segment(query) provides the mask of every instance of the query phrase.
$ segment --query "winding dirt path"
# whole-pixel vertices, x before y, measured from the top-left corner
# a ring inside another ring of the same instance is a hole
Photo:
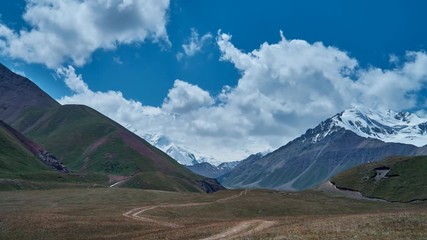
[[[154,223],[163,226],[173,228],[178,228],[184,226],[175,223],[153,219],[148,216],[142,216],[143,213],[157,208],[178,208],[200,206],[207,205],[215,203],[220,203],[224,202],[240,197],[247,194],[248,190],[244,190],[238,194],[228,197],[220,199],[210,202],[192,203],[178,204],[163,204],[151,206],[136,208],[124,213],[123,216],[136,220]],[[201,240],[209,240],[226,239],[252,234],[261,231],[274,225],[276,222],[272,221],[260,220],[246,220],[248,221],[243,221],[236,225],[223,231],[223,232],[217,234]]]

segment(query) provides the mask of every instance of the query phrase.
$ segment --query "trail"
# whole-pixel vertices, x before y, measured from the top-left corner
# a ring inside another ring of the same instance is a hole
[[[244,236],[245,235],[249,235],[261,231],[274,225],[275,223],[274,221],[256,220],[250,220],[246,221],[243,221],[239,223],[239,224],[220,233],[207,238],[201,239],[204,240],[212,240],[227,239]]]
[[[215,203],[220,203],[228,201],[237,198],[241,197],[247,194],[248,190],[244,190],[238,194],[228,197],[220,199],[210,202],[192,203],[178,204],[163,204],[151,206],[136,208],[124,213],[123,216],[136,220],[154,223],[163,226],[173,228],[185,227],[179,224],[159,220],[150,218],[150,216],[142,216],[142,214],[148,211],[158,208],[178,208],[200,206],[207,205]],[[241,222],[235,226],[227,229],[220,233],[203,239],[204,240],[209,240],[224,239],[247,235],[255,233],[263,230],[270,227],[276,223],[274,221],[256,220],[248,220]]]
[[[115,186],[128,180],[129,179],[126,179],[119,181],[109,186],[110,188],[115,187]]]

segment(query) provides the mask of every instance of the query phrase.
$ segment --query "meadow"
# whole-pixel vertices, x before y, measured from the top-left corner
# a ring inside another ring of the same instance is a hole
[[[401,203],[392,203],[350,199],[334,193],[326,193],[318,191],[288,192],[261,190],[233,190],[221,191],[213,194],[187,193],[119,188],[78,188],[68,189],[21,191],[0,191],[0,239],[211,239],[371,239],[427,239],[427,202]]]

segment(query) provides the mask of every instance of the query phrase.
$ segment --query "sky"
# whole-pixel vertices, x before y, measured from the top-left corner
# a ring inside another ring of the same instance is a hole
[[[195,153],[221,161],[240,160],[253,153],[276,149],[327,118],[348,108],[359,105],[381,110],[410,111],[424,115],[427,102],[427,23],[427,2],[422,0],[404,1],[343,1],[339,0],[307,1],[181,0],[8,0],[0,2],[0,61],[14,71],[29,78],[62,104],[83,104],[93,107],[141,136],[148,134],[158,134]]]

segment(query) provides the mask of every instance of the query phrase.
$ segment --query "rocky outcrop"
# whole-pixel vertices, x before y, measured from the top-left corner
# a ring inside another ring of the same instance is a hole
[[[39,159],[41,159],[45,164],[51,168],[63,173],[68,173],[70,172],[64,164],[60,161],[53,155],[49,152],[44,150],[41,150],[38,155]]]

